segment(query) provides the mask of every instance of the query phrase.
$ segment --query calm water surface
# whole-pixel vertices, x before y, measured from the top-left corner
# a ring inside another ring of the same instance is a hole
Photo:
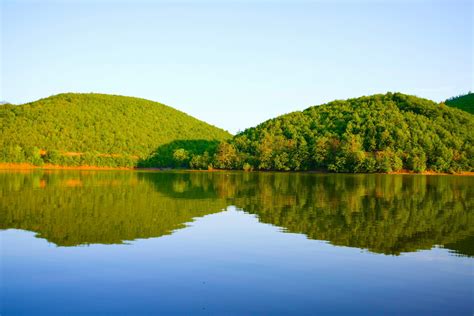
[[[286,174],[278,173],[207,173],[92,171],[51,171],[11,172],[0,172],[1,315],[39,314],[178,314],[275,315],[279,314],[308,315],[323,314],[472,315],[474,307],[474,178],[449,176]]]

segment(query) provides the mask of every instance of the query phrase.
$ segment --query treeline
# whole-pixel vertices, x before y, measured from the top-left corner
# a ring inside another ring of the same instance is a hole
[[[265,170],[322,170],[332,172],[391,172],[403,169],[418,172],[429,170],[439,172],[449,172],[472,171],[474,167],[474,117],[470,114],[424,99],[398,93],[385,94],[333,102],[284,115],[267,121],[254,128],[247,129],[230,140],[219,144],[215,151],[204,156],[178,150],[175,152],[177,160],[186,157],[187,167],[196,168],[194,161],[200,161],[199,167],[203,167],[207,162],[210,167],[224,169]]]
[[[136,166],[138,159],[143,159],[147,157],[161,146],[180,139],[193,140],[221,141],[232,137],[229,133],[192,117],[184,113],[159,103],[137,98],[99,94],[82,94],[66,93],[22,105],[0,104],[0,162],[25,162],[37,165],[48,163],[70,166],[85,165],[120,167]]]
[[[217,150],[220,145],[220,141],[198,140],[178,140],[159,147],[158,149],[145,159],[140,159],[137,164],[138,167],[147,168],[159,167],[172,168],[210,169],[213,168],[213,164]]]
[[[474,114],[474,94],[473,92],[469,92],[469,93],[450,98],[445,101],[445,104],[451,107],[454,107],[463,110],[472,114]]]

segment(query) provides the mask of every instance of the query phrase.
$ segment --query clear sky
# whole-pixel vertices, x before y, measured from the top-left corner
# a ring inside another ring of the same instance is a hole
[[[252,126],[277,115],[338,99],[395,91],[421,96],[438,101],[473,89],[473,29],[474,1],[453,0],[427,1],[420,0],[378,1],[274,1],[270,0],[240,1],[57,1],[23,1],[1,0],[1,84],[0,99],[18,104],[63,92],[94,92],[135,96],[162,102],[232,132]]]

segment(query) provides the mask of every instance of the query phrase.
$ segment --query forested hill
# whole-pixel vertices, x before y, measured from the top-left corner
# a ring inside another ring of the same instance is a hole
[[[449,172],[474,171],[474,115],[441,103],[399,93],[388,93],[333,102],[280,116],[248,129],[232,138],[230,134],[162,104],[137,98],[98,94],[62,94],[19,106],[8,104],[0,105],[0,162],[27,162],[35,165],[50,164],[70,166],[151,167],[208,168],[258,170],[321,170],[335,172],[387,172],[400,170]]]
[[[137,98],[113,95],[68,93],[53,96],[30,103],[15,106],[8,104],[0,105],[0,159],[4,162],[27,162],[35,164],[48,163],[66,165],[130,166],[135,164],[137,159],[146,157],[160,146],[182,139],[187,140],[223,141],[231,136],[228,132],[210,125],[175,109],[159,103]]]
[[[474,114],[474,93],[470,92],[468,94],[457,96],[446,100],[445,103],[447,106],[458,108],[467,112]]]
[[[238,134],[228,143],[223,143],[219,148],[215,163],[217,167],[269,170],[326,170],[336,172],[389,172],[403,169],[417,171],[431,170],[442,172],[470,171],[474,170],[474,116],[466,112],[424,99],[398,93],[383,94],[331,102],[323,105],[311,107],[301,112],[295,112],[272,119]]]

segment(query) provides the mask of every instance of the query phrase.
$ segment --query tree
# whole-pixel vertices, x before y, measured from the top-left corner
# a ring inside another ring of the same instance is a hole
[[[218,147],[214,160],[215,162],[214,166],[220,169],[230,169],[238,167],[238,159],[237,152],[235,148],[232,144],[226,142],[222,142]]]
[[[190,158],[189,157],[189,152],[182,148],[178,148],[180,149],[176,149],[173,153],[173,158],[177,167],[185,167],[188,163]]]

